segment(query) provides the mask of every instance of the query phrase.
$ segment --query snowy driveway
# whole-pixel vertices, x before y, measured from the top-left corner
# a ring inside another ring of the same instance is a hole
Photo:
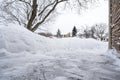
[[[114,59],[111,58],[102,54],[96,54],[96,51],[87,51],[77,50],[73,52],[73,51],[64,50],[48,52],[39,54],[30,54],[26,52],[15,55],[17,54],[14,54],[14,55],[7,52],[3,50],[3,51],[0,52],[2,54],[3,52],[3,55],[0,56],[0,80],[64,80],[62,79],[71,80],[120,80],[120,71],[119,69],[120,67],[113,64],[114,63]]]

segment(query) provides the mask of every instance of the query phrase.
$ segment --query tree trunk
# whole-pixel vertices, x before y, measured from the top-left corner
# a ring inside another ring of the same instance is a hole
[[[29,20],[27,24],[27,29],[31,31],[32,29],[33,24],[32,24],[36,16],[37,12],[37,8],[38,4],[37,6],[37,0],[33,0],[33,1],[32,5],[33,3],[32,8],[32,12]]]

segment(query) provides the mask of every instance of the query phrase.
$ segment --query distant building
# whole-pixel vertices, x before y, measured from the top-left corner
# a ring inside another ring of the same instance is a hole
[[[70,37],[71,37],[71,34],[69,33],[65,34],[64,35],[65,38]]]

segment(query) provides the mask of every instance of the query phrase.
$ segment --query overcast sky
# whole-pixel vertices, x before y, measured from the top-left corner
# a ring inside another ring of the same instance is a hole
[[[104,23],[108,24],[108,1],[105,1],[101,0],[101,2],[99,3],[100,4],[90,9],[84,11],[81,15],[73,12],[71,11],[62,11],[62,14],[58,15],[54,21],[53,20],[52,24],[48,25],[50,26],[50,31],[54,34],[56,34],[58,28],[60,29],[63,34],[70,32],[71,32],[71,31],[73,27],[74,26],[75,26],[80,29],[82,25],[83,26],[86,25],[90,26],[97,23]]]

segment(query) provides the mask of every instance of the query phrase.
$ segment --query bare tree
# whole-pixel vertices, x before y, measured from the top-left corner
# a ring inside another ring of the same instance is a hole
[[[88,2],[95,1],[93,0],[76,0],[72,1],[73,2],[77,2],[73,4],[73,3],[71,4],[71,1],[72,0],[3,0],[0,5],[1,6],[0,9],[0,18],[2,22],[12,22],[16,23],[16,22],[20,24],[20,25],[24,25],[27,29],[34,32],[34,31],[38,29],[38,27],[47,21],[53,13],[58,5],[63,2],[67,4],[67,3],[71,5],[78,6],[80,6],[79,9],[81,6],[85,6]]]
[[[1,11],[2,9],[3,13],[1,14],[1,18],[2,16],[5,20],[10,21],[17,22],[21,25],[23,25],[28,29],[32,31],[35,31],[40,25],[46,21],[46,20],[55,9],[58,4],[67,0],[8,0],[4,2],[3,2]],[[7,14],[7,18],[6,16]]]
[[[102,42],[103,38],[104,40],[106,36],[107,38],[106,34],[107,36],[107,25],[104,23],[100,23],[102,24],[97,24],[93,25],[92,29],[91,29],[93,33],[92,35],[97,39],[100,39]]]
[[[96,24],[90,27],[89,25],[89,27],[87,26],[83,27],[83,33],[80,33],[79,36],[82,37],[89,38],[98,39],[102,41],[102,40],[106,40],[107,42],[108,38],[108,28],[107,30],[108,26],[104,23],[99,23],[101,24]]]
[[[91,36],[91,32],[89,27],[87,26],[83,27],[84,31],[83,29],[83,35],[82,36],[86,38],[90,38]]]

